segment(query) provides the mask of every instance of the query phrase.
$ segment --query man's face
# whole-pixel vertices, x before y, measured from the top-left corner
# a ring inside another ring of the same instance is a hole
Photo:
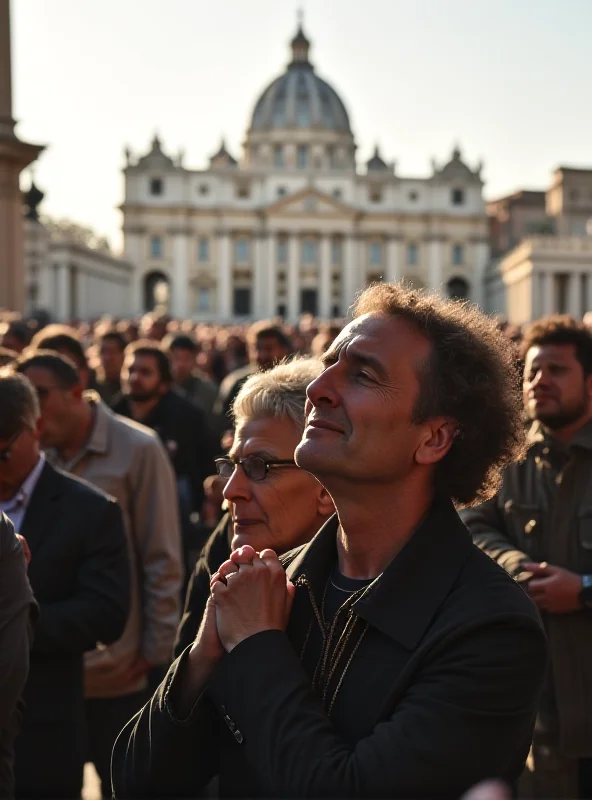
[[[170,350],[171,364],[171,368],[175,382],[181,383],[191,376],[196,364],[196,358],[194,353],[188,349],[180,348],[174,348]]]
[[[117,341],[110,339],[106,339],[101,343],[100,354],[101,364],[107,380],[116,382],[120,379],[121,371],[123,367],[124,359],[124,352]]]
[[[285,358],[289,353],[285,347],[274,337],[260,337],[256,339],[254,351],[255,360],[259,369],[264,370],[270,369],[278,362]]]
[[[585,378],[582,366],[576,356],[575,346],[568,344],[562,345],[546,344],[531,347],[526,354],[524,373],[524,397],[527,413],[531,419],[538,420],[551,429],[556,430],[567,427],[586,417],[591,407],[592,385],[592,377]]]
[[[364,483],[392,485],[409,474],[414,466],[416,453],[426,426],[413,424],[412,418],[420,387],[418,373],[431,354],[431,344],[412,325],[397,317],[369,314],[356,319],[343,330],[323,357],[325,369],[308,388],[307,425],[295,455],[299,465],[310,471],[328,486],[334,478],[356,487]]]
[[[0,439],[0,502],[4,502],[13,498],[23,482],[35,465],[39,457],[39,439],[37,427],[33,430],[24,427],[13,436],[8,439]]]
[[[253,481],[248,478],[242,467],[238,467],[225,485],[224,496],[230,504],[234,535],[232,542],[233,550],[249,543],[257,552],[269,547],[281,553],[308,541],[320,527],[318,501],[322,488],[313,476],[297,467],[271,467],[262,481]],[[248,421],[237,429],[230,456],[239,461],[250,455],[260,456],[266,460],[291,460],[301,435],[291,421],[275,418]]]
[[[73,418],[72,413],[74,406],[79,400],[76,396],[76,388],[69,389],[59,386],[55,378],[51,372],[41,367],[31,367],[24,372],[37,391],[42,419],[41,440],[43,446],[60,448],[69,437]],[[80,393],[80,387],[78,387],[78,396]]]
[[[132,400],[139,402],[147,401],[164,395],[168,388],[161,380],[157,359],[150,355],[136,355],[132,354],[126,361],[124,365],[124,380],[129,388],[129,394]]]

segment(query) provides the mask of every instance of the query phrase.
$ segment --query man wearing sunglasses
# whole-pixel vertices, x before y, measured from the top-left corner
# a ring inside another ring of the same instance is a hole
[[[327,798],[457,798],[483,779],[498,777],[511,784],[519,777],[528,755],[546,659],[545,637],[537,610],[518,584],[474,546],[454,507],[494,494],[504,466],[522,454],[524,434],[513,347],[476,308],[397,285],[382,283],[368,288],[357,300],[353,318],[323,356],[323,370],[307,389],[306,428],[294,456],[299,467],[312,473],[330,493],[337,512],[310,542],[279,558],[271,548],[260,551],[245,541],[219,569],[197,638],[173,665],[156,695],[121,733],[113,753],[115,797],[195,797],[217,776],[222,797]],[[291,470],[279,465],[264,480]]]
[[[31,384],[23,375],[0,373],[0,507],[25,539],[30,549],[29,581],[40,607],[31,654],[30,670],[24,693],[26,708],[22,730],[16,741],[16,797],[74,797],[80,794],[85,751],[83,664],[84,652],[115,641],[123,632],[130,605],[130,568],[121,508],[102,492],[50,467],[40,450],[39,441],[42,426],[37,397]]]

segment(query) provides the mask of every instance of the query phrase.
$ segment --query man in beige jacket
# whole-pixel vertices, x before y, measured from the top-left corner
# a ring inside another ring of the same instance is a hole
[[[181,546],[175,480],[167,455],[155,434],[147,428],[114,414],[94,392],[84,392],[75,365],[59,354],[39,351],[19,362],[18,370],[26,375],[37,389],[43,421],[42,439],[48,459],[55,465],[92,483],[116,498],[123,511],[132,567],[132,590],[131,609],[124,633],[120,640],[108,647],[98,642],[96,649],[85,655],[86,710],[88,737],[88,760],[93,762],[101,779],[103,796],[110,796],[110,757],[114,741],[121,729],[149,697],[150,675],[158,680],[161,672],[169,663],[179,618],[182,574]]]

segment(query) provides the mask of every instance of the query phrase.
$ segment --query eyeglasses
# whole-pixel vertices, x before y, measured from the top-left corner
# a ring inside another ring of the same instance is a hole
[[[280,467],[299,467],[293,460],[267,460],[262,457],[254,455],[251,455],[241,460],[235,461],[228,457],[219,458],[215,460],[216,469],[219,476],[227,480],[231,478],[238,467],[242,467],[247,477],[251,480],[257,482],[263,481],[271,468]]]
[[[12,448],[25,429],[21,429],[15,434],[11,438],[6,446],[0,449],[0,463],[6,463],[10,460],[12,452]]]

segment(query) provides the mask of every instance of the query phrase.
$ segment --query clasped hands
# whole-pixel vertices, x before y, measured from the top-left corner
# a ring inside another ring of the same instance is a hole
[[[245,639],[257,633],[268,630],[286,630],[295,589],[294,585],[288,580],[281,563],[273,550],[267,549],[258,554],[251,546],[245,545],[232,553],[229,559],[221,565],[211,581],[211,593],[194,647],[199,647],[205,658],[210,661],[217,661],[225,652],[229,652]]]

